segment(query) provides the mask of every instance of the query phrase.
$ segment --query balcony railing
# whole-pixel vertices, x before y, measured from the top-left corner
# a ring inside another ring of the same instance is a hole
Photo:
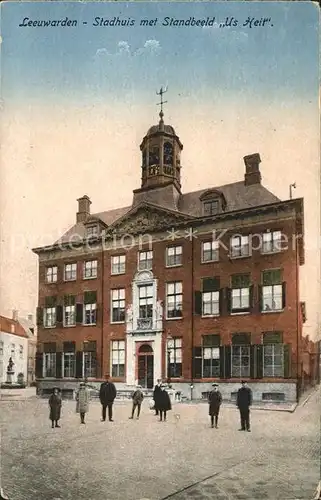
[[[138,318],[137,321],[137,328],[143,330],[152,328],[152,318]]]

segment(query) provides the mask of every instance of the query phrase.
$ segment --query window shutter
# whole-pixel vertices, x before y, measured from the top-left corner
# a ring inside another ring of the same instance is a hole
[[[39,378],[43,378],[43,353],[39,352],[36,352],[35,367],[35,375],[37,379]]]
[[[76,323],[82,323],[83,321],[83,304],[79,303],[77,303],[76,306]]]
[[[202,293],[199,291],[195,291],[194,294],[194,313],[197,315],[202,315]]]
[[[227,347],[223,345],[219,347],[220,353],[220,378],[224,378],[225,373],[225,347]]]
[[[291,345],[287,344],[284,344],[284,378],[291,378]]]
[[[56,378],[62,378],[62,352],[57,352],[56,355]]]
[[[49,296],[45,297],[45,306],[48,307],[55,307],[57,304],[57,297],[55,296]]]
[[[100,317],[101,311],[100,307],[96,305],[96,313],[95,311],[96,317],[96,324],[98,325],[100,321]]]
[[[260,344],[255,346],[256,348],[256,378],[260,379],[263,378],[263,370],[264,356],[263,358],[264,350],[264,346]]]
[[[205,292],[218,291],[220,287],[220,278],[214,277],[206,277],[208,278],[203,278],[202,283],[202,291]]]
[[[193,378],[197,379],[202,378],[202,348],[200,347],[194,347],[193,350]]]
[[[249,288],[249,306],[250,310],[253,310],[254,308],[254,287],[252,284]]]
[[[220,315],[224,315],[225,310],[224,306],[224,303],[225,289],[223,288],[219,290],[219,313]]]
[[[229,379],[227,378],[231,378],[231,346],[225,346],[224,361],[224,378]]]
[[[286,282],[283,282],[282,285],[282,308],[284,309],[286,306]]]
[[[262,285],[258,285],[258,298],[259,312],[262,312],[263,310],[263,300]]]
[[[254,379],[255,378],[256,378],[257,367],[256,352],[256,347],[255,345],[251,345],[250,348],[250,378]]]
[[[41,307],[37,307],[36,314],[37,322],[37,326],[43,326],[43,308]]]
[[[226,288],[226,294],[227,312],[229,314],[231,314],[232,306],[232,292],[230,288]]]
[[[63,307],[60,305],[59,304],[56,308],[56,321],[58,324],[62,324],[63,322]]]
[[[84,303],[87,304],[95,304],[97,300],[97,292],[95,291],[85,291],[84,294]]]
[[[83,374],[83,353],[82,351],[78,351],[77,353],[76,351],[76,378],[82,378]],[[86,374],[85,375],[86,377]]]

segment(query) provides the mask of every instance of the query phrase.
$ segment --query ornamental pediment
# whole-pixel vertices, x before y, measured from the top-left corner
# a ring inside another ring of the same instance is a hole
[[[141,234],[165,231],[182,222],[190,220],[190,217],[184,215],[179,213],[175,214],[173,211],[169,211],[149,206],[144,206],[132,212],[127,213],[126,215],[114,223],[109,229],[118,233],[125,234]]]

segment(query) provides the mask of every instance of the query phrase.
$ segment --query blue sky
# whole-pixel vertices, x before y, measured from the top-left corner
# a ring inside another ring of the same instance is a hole
[[[318,84],[318,7],[309,2],[196,2],[180,3],[158,2],[105,3],[59,2],[1,3],[2,31],[2,93],[5,100],[20,102],[26,99],[60,102],[66,100],[103,100],[109,97],[118,100],[139,100],[163,84],[169,84],[172,95],[187,99],[226,99],[239,93],[263,100],[298,101],[317,98]],[[240,22],[236,28],[167,27],[159,26],[146,28],[139,26],[140,18],[162,19],[166,16],[181,19],[215,17],[218,23],[232,16]],[[66,18],[79,20],[77,28],[23,28],[18,26],[26,16],[32,20]],[[92,27],[95,16],[111,19],[116,15],[123,19],[136,19],[136,27]],[[271,24],[264,28],[246,28],[241,26],[248,16],[258,18],[264,17],[271,18]]]

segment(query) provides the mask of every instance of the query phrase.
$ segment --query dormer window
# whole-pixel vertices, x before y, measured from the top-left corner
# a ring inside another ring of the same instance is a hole
[[[95,225],[87,226],[86,231],[86,235],[88,238],[93,237],[99,236],[98,235],[98,226],[96,223]]]
[[[216,200],[206,201],[203,204],[204,211],[204,215],[208,216],[211,215],[215,215],[219,213],[220,211],[220,204],[218,199],[214,199]]]

